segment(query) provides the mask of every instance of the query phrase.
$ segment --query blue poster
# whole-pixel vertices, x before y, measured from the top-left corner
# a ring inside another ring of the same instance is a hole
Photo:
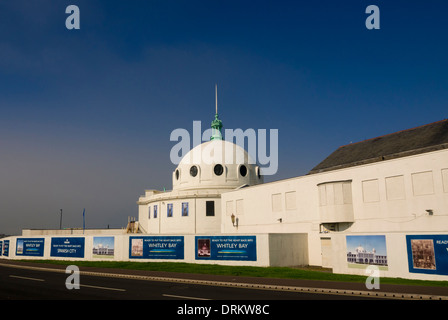
[[[131,236],[129,240],[129,258],[152,259],[184,259],[184,237],[182,236]]]
[[[81,237],[69,237],[65,238],[51,238],[51,250],[50,255],[54,257],[61,257],[80,258],[84,258],[85,238]]]
[[[256,236],[195,236],[195,242],[196,260],[229,260],[252,261],[257,261],[256,244]]]
[[[443,275],[448,275],[448,235],[407,235],[406,238],[409,272],[416,273],[436,274]]]
[[[44,254],[44,242],[45,242],[44,238],[17,238],[16,247],[16,255],[19,256],[41,256],[41,258]]]
[[[9,240],[4,240],[3,245],[3,256],[9,256]]]

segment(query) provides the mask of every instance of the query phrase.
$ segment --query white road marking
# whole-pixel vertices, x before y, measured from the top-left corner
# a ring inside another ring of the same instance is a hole
[[[82,287],[86,287],[100,289],[116,291],[126,291],[125,289],[113,288],[106,287],[96,286],[81,284],[79,285]]]
[[[182,296],[176,295],[163,294],[163,296],[168,297],[179,298],[183,299],[198,300],[212,300],[210,299],[195,297]]]
[[[43,279],[33,278],[27,277],[17,276],[13,275],[9,275],[9,277],[23,279],[27,280],[40,281],[46,281]]]

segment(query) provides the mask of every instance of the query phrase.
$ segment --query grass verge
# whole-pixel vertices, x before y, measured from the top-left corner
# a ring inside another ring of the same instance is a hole
[[[27,262],[33,262],[64,265],[76,265],[80,267],[112,268],[119,269],[172,272],[181,273],[206,274],[219,275],[257,277],[291,279],[299,279],[328,281],[351,282],[365,283],[367,276],[340,274],[335,274],[327,271],[315,270],[313,268],[274,267],[229,266],[210,264],[195,264],[175,262],[141,262],[97,261],[74,261],[52,260],[23,260]],[[381,277],[380,284],[410,285],[429,286],[448,287],[448,281],[438,281],[416,280],[397,278],[389,278]]]

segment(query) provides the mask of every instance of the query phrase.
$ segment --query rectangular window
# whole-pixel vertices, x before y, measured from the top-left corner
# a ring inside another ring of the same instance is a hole
[[[183,204],[182,202],[182,216],[188,216],[189,214],[188,210],[189,212],[188,202],[184,202]]]
[[[158,212],[157,211],[158,207],[159,206],[155,205],[154,204],[153,213],[154,218],[157,218],[157,214]]]
[[[173,204],[171,203],[169,204],[167,204],[167,217],[173,217]]]
[[[294,210],[297,208],[296,203],[296,191],[292,191],[290,192],[286,192],[285,195],[285,206],[286,210]]]
[[[344,204],[352,204],[352,193],[351,182],[343,182],[343,192]]]
[[[411,175],[412,179],[413,187],[413,191],[415,196],[422,195],[427,195],[432,194],[434,193],[434,189],[433,176],[432,171],[429,171],[425,172],[414,173]]]
[[[443,190],[444,192],[448,192],[448,169],[442,169],[441,172],[442,170],[442,174]]]
[[[379,190],[379,186],[378,179],[371,179],[373,180],[368,180],[362,181],[363,199],[365,203],[374,202],[378,202],[380,201]]]
[[[206,216],[215,216],[215,205],[214,201],[206,201]]]
[[[273,212],[277,212],[282,211],[282,194],[280,193],[276,193],[278,194],[272,194],[272,210]]]
[[[405,199],[405,193],[404,176],[402,175],[400,176],[387,177],[385,178],[386,186],[386,195],[388,200],[396,200]]]
[[[319,200],[320,206],[326,206],[326,185],[324,184],[320,184],[322,185],[318,185],[319,195]]]

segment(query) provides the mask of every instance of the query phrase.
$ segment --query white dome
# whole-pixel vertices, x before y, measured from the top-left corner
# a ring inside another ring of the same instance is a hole
[[[201,144],[195,147],[186,154],[179,163],[179,165],[186,164],[201,164],[220,163],[233,164],[237,163],[244,164],[250,163],[253,164],[254,162],[246,151],[241,147],[235,144],[225,140],[213,140]]]
[[[199,189],[206,188],[233,189],[245,185],[253,185],[263,182],[258,167],[255,162],[244,149],[237,145],[228,141],[222,140],[213,140],[201,144],[189,151],[182,159],[173,174],[173,190],[178,189]]]

